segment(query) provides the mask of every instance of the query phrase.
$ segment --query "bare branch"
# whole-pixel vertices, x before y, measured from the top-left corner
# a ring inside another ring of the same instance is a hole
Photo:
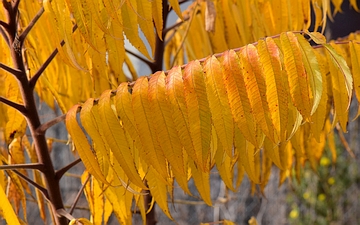
[[[19,77],[23,74],[22,71],[15,69],[12,68],[2,63],[0,63],[0,68],[12,74],[16,77],[18,78]]]
[[[131,51],[127,49],[124,50],[131,55],[132,55],[142,61],[150,67],[153,66],[153,62],[150,61],[146,59]]]
[[[71,207],[69,213],[70,214],[72,214],[75,208],[77,203],[80,198],[83,191],[87,183],[89,182],[91,175],[88,175],[88,176],[81,188],[77,194],[75,198],[74,202]]]
[[[21,44],[22,45],[26,37],[30,31],[34,26],[38,20],[44,12],[44,7],[41,7],[37,14],[36,14],[32,20],[24,30],[19,37],[19,40]]]
[[[1,102],[17,110],[23,114],[24,116],[27,112],[27,111],[25,107],[24,106],[24,105],[19,104],[9,100],[5,98],[0,96],[0,102]]]
[[[52,120],[45,123],[40,126],[36,129],[36,133],[39,134],[44,134],[46,131],[48,129],[56,124],[61,122],[65,120],[66,116],[66,114],[64,114],[62,115],[57,117]]]
[[[77,165],[80,161],[81,163],[81,159],[79,158],[77,159],[71,163],[64,167],[56,171],[55,172],[55,176],[59,181],[63,175],[70,169],[74,166]]]
[[[9,25],[5,22],[1,20],[0,21],[0,26],[4,27],[7,31],[9,29]]]
[[[39,163],[30,163],[26,164],[20,164],[0,165],[0,170],[6,170],[23,169],[33,169],[41,171],[45,170],[44,169],[44,165]]]

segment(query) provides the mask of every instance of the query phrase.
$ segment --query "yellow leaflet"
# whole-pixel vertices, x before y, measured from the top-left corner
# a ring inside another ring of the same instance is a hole
[[[13,209],[11,204],[8,199],[2,186],[0,184],[0,202],[1,200],[0,208],[2,212],[2,215],[7,223],[9,224],[20,225],[20,222],[16,214]]]
[[[242,181],[245,171],[241,161],[242,161],[241,157],[245,157],[246,156],[240,154],[245,150],[240,149],[242,148],[246,149],[246,140],[242,134],[237,126],[234,126],[234,151],[235,151],[234,155],[237,155],[237,172],[236,189],[238,189]]]
[[[151,5],[152,13],[152,17],[154,21],[156,30],[158,37],[161,41],[163,38],[163,10],[167,10],[168,9],[163,9],[162,0],[153,0]],[[148,10],[150,9],[145,9]]]
[[[165,182],[167,176],[166,163],[164,154],[161,149],[157,146],[157,142],[156,137],[151,127],[151,122],[153,113],[150,111],[150,107],[149,102],[147,97],[148,93],[148,77],[140,77],[136,82],[133,88],[132,97],[132,109],[139,137],[143,147],[143,151],[145,155],[144,161],[149,165],[152,165],[156,171],[160,174],[164,181]]]
[[[103,127],[103,139],[108,145],[111,149],[114,154],[115,158],[122,168],[127,176],[130,180],[132,182],[139,187],[146,188],[140,176],[134,163],[134,159],[131,151],[132,147],[132,143],[129,143],[125,135],[125,131],[119,122],[112,108],[112,103],[110,98],[111,90],[103,92],[98,103],[99,107],[99,113],[101,120],[102,124],[97,125]]]
[[[66,121],[65,119],[67,129],[75,145],[76,149],[86,168],[89,172],[91,174],[98,180],[104,183],[109,184],[102,173],[98,162],[96,157],[92,151],[92,149],[88,142],[87,138],[78,124],[76,118],[77,112],[80,107],[81,106],[77,104],[72,107],[66,114]]]
[[[121,15],[119,10],[112,12],[112,8],[115,7],[110,1],[106,7],[113,13],[114,18],[109,20],[108,29],[110,34],[105,35],[106,49],[108,54],[107,63],[108,61],[109,76],[107,82],[110,83],[110,78],[113,77],[115,82],[111,83],[113,89],[117,86],[116,82],[125,81],[127,80],[123,72],[123,65],[125,54],[124,41],[124,37],[123,30],[124,26],[121,21],[118,21],[118,17],[117,12]],[[100,69],[105,69],[104,67]],[[103,1],[106,2],[108,1]]]
[[[231,9],[231,5],[234,3],[231,1],[221,1],[216,4],[218,5],[222,4],[221,5],[221,9],[220,7],[218,7],[223,17],[224,22],[223,26],[225,27],[225,36],[227,44],[230,49],[238,47],[243,45],[241,39],[241,37],[235,23],[234,18],[235,17]]]
[[[332,155],[332,163],[335,164],[337,159],[336,145],[335,140],[334,130],[331,126],[330,120],[327,120],[325,124],[325,129],[323,130],[327,132],[326,140],[327,138],[327,143],[329,147],[329,149]]]
[[[8,199],[12,202],[16,212],[19,212],[20,208],[20,203],[22,204],[22,208],[23,212],[26,212],[26,197],[22,183],[23,180],[16,175],[13,171],[9,171],[8,169],[7,174],[9,178],[10,176],[10,180],[8,183],[7,191]],[[26,215],[24,215],[25,217],[26,220]]]
[[[94,47],[92,43],[91,36],[93,21],[92,16],[90,12],[91,12],[88,8],[87,2],[83,0],[67,0],[67,6],[68,6],[71,13],[74,18],[77,25],[78,29],[81,33],[83,38],[85,39],[87,43]]]
[[[342,6],[343,0],[331,0],[332,4],[334,7],[333,15],[336,15],[338,12],[342,13],[341,4]]]
[[[131,75],[131,79],[130,80],[134,81],[138,79],[138,77],[135,67],[134,68],[133,64],[127,54],[123,55],[125,56],[124,61],[129,70]]]
[[[305,70],[302,60],[298,60],[302,58],[300,46],[294,33],[288,32],[286,33],[282,33],[280,38],[281,42],[281,46],[284,56],[284,63],[286,71],[288,75],[288,79],[289,83],[290,91],[293,103],[304,118],[305,120],[309,121],[311,113],[312,105],[310,100],[309,85],[309,79]]]
[[[349,43],[349,47],[351,58],[351,62],[353,78],[353,85],[356,97],[358,101],[359,103],[360,101],[360,76],[358,76],[360,73],[360,56],[358,56],[358,55],[360,51],[360,45],[357,43],[353,41],[350,41]],[[355,120],[360,114],[360,103],[359,106],[357,114],[353,120]]]
[[[137,8],[138,12],[137,13],[139,18],[138,19],[139,26],[144,34],[149,44],[153,54],[154,54],[155,48],[155,38],[154,25],[152,15],[152,10],[150,10],[152,3],[151,1],[136,0],[137,4]]]
[[[194,147],[192,140],[191,142],[191,137],[188,118],[186,102],[185,101],[184,85],[183,82],[181,69],[178,65],[169,71],[166,80],[166,93],[172,112],[171,111],[173,121],[182,145],[183,145],[185,150],[190,157],[195,163],[200,165],[201,161],[198,161]]]
[[[330,73],[329,70],[328,65],[326,61],[326,56],[322,54],[317,51],[314,51],[316,57],[319,64],[319,66],[322,78],[322,87],[323,85],[322,92],[320,102],[318,107],[310,119],[314,122],[310,124],[311,126],[311,132],[319,143],[320,139],[320,135],[323,128],[329,112],[325,109],[327,109],[328,95],[328,85],[327,74]]]
[[[215,32],[208,32],[207,34],[209,35],[211,42],[212,47],[212,51],[215,53],[222,52],[228,49],[229,49],[225,36],[226,32],[225,33],[226,28],[224,25],[222,9],[220,2],[215,2],[216,6],[216,13],[215,28]],[[201,29],[204,29],[205,25],[204,27]]]
[[[69,223],[69,225],[92,225],[97,223],[93,223],[88,220],[84,218],[81,218],[77,219],[72,219]]]
[[[327,51],[329,57],[337,70],[343,74],[345,81],[347,93],[349,97],[350,98],[351,98],[353,85],[352,84],[353,80],[350,69],[349,68],[343,56],[336,52],[336,51],[330,44],[326,44],[326,42],[325,37],[320,34],[317,32],[306,32],[306,34],[310,36],[313,40],[315,43],[323,45]],[[349,103],[348,108],[350,104],[350,100]]]
[[[230,156],[224,152],[222,145],[220,141],[218,141],[217,144],[217,150],[215,156],[215,160],[216,166],[218,170],[222,180],[223,180],[226,186],[226,187],[235,192],[235,190],[233,186],[233,168],[231,165],[231,156]]]
[[[36,163],[38,162],[38,158],[35,150],[35,146],[31,146],[31,145],[27,137],[28,136],[23,136],[21,142],[21,143],[25,148],[32,163]],[[35,189],[35,191],[37,203],[39,210],[40,216],[44,222],[46,222],[46,218],[45,203],[43,194],[39,189]],[[34,181],[38,184],[42,186],[46,186],[43,183],[42,176],[40,172],[36,170],[33,170],[33,173]],[[0,178],[1,180],[1,176]]]
[[[92,217],[92,221],[94,225],[102,225],[102,220],[104,212],[104,196],[103,191],[104,193],[102,186],[97,180],[93,180],[92,185],[94,200],[94,209],[92,213],[91,212]]]
[[[309,160],[311,167],[314,171],[317,171],[318,161],[318,160],[316,156],[320,151],[320,155],[323,151],[323,147],[325,146],[325,138],[324,133],[323,131],[320,137],[320,141],[319,143],[313,138],[305,139],[305,129],[300,129],[299,131],[303,134],[299,134],[303,136],[304,137],[299,140],[303,142],[305,141],[304,146],[304,152],[306,155],[307,160]],[[302,145],[304,143],[298,143]]]
[[[5,139],[8,145],[12,140],[13,138],[20,137],[24,135],[26,130],[26,126],[27,124],[25,118],[20,112],[15,109],[11,107],[7,106],[4,105],[4,112],[6,109],[6,114],[4,114],[8,117],[5,119],[6,123],[5,130]],[[17,103],[22,104],[23,102],[18,84],[14,76],[8,74],[4,76],[5,92],[4,96],[9,100],[14,102]],[[1,117],[3,117],[3,113]]]
[[[190,160],[189,163],[189,165],[191,169],[192,177],[194,181],[196,187],[202,199],[207,205],[212,206],[212,204],[210,192],[210,179],[209,181],[210,176],[209,172],[203,172],[200,168],[196,166],[192,160]]]
[[[152,130],[157,138],[157,141],[163,152],[166,158],[169,162],[172,170],[175,170],[179,174],[185,175],[182,152],[182,146],[179,139],[178,134],[175,128],[175,124],[172,118],[170,104],[168,104],[165,93],[166,89],[165,84],[165,72],[158,72],[153,74],[149,82],[148,97],[151,111],[153,115],[152,120],[154,130]]]
[[[256,126],[249,100],[248,96],[246,92],[245,82],[244,81],[239,58],[236,53],[232,50],[223,53],[223,59],[222,63],[223,69],[223,77],[228,96],[231,111],[235,122],[242,133],[246,139],[259,148],[259,144],[256,135]]]
[[[112,203],[105,197],[104,213],[104,220],[103,218],[104,223],[102,224],[108,224],[108,222],[113,211]]]
[[[254,45],[247,45],[246,48],[242,49],[239,54],[240,60],[243,67],[242,74],[243,72],[246,89],[250,102],[252,113],[257,123],[260,127],[266,136],[275,143],[277,142],[278,138],[274,136],[274,128],[272,124],[268,103],[266,99],[266,86],[265,82],[264,73],[260,62],[258,53]]]
[[[307,73],[311,88],[313,100],[313,106],[311,110],[311,115],[314,113],[318,106],[319,105],[323,90],[322,81],[322,77],[318,63],[317,58],[315,54],[315,50],[311,47],[309,43],[302,35],[298,34],[296,34],[297,39],[300,47],[302,56],[302,60],[303,62]]]
[[[279,147],[278,145],[273,143],[272,141],[267,138],[265,138],[264,143],[263,150],[264,148],[264,154],[273,162],[274,162],[275,165],[281,169],[284,169],[281,162],[280,152]]]
[[[300,30],[308,29],[310,26],[312,22],[311,17],[311,5],[310,1],[312,0],[303,0],[301,1],[302,5],[303,21],[304,25],[303,26]]]
[[[267,158],[266,152],[265,154],[263,150],[262,160],[261,171],[261,177],[260,190],[263,195],[265,194],[264,191],[265,188],[270,178],[272,165],[273,165],[272,161],[268,156]]]
[[[103,134],[103,127],[97,125],[97,121],[100,121],[98,113],[98,108],[96,105],[94,108],[94,100],[93,98],[89,98],[83,105],[80,113],[80,117],[81,123],[84,128],[91,138],[93,143],[94,149],[96,152],[97,158],[100,166],[103,170],[106,175],[107,173],[107,169],[104,169],[109,166],[111,166],[109,155],[109,151],[105,145],[105,144],[102,138]]]
[[[348,92],[347,94],[346,82],[345,78],[342,73],[337,66],[336,61],[331,59],[333,58],[332,57],[329,52],[327,52],[327,56],[328,60],[331,79],[332,89],[333,98],[335,111],[336,115],[336,119],[334,119],[334,122],[337,122],[338,119],[339,121],[343,131],[346,132],[346,129],[348,121],[348,111],[351,100],[351,94],[350,96]],[[352,85],[351,88],[352,90]]]
[[[172,215],[171,217],[170,211],[168,207],[168,203],[167,188],[166,184],[165,184],[159,180],[159,176],[157,172],[155,170],[151,169],[150,169],[147,175],[147,183],[151,194],[158,205],[161,208],[165,215],[169,216],[167,217],[173,220]]]
[[[126,2],[121,8],[122,18],[123,20],[124,32],[126,36],[132,45],[140,51],[145,57],[150,58],[150,56],[144,44],[139,35],[138,28],[138,18],[136,14],[137,12],[137,6],[136,1],[126,1]]]
[[[120,118],[122,125],[128,136],[131,139],[130,144],[131,142],[135,145],[134,150],[134,160],[138,169],[140,176],[143,177],[147,168],[144,163],[141,159],[145,160],[146,156],[145,152],[139,137],[135,122],[135,119],[132,110],[131,99],[131,95],[128,88],[129,88],[127,83],[121,83],[117,89],[115,100],[115,104],[117,113]]]
[[[110,187],[105,190],[105,193],[106,199],[112,203],[113,211],[115,215],[120,223],[121,224],[131,224],[132,216],[131,209],[133,197],[133,193],[132,193],[128,191],[122,186],[120,187]]]
[[[286,128],[288,121],[288,94],[285,86],[288,85],[282,78],[282,70],[283,70],[280,57],[280,51],[272,38],[266,38],[266,40],[259,40],[257,47],[260,57],[260,61],[263,66],[266,85],[266,96],[269,107],[272,122],[278,137],[279,137],[279,141],[286,141]]]
[[[204,76],[203,71],[199,62],[200,61],[193,61],[188,63],[184,70],[183,77],[184,81],[185,93],[186,104],[188,112],[188,117],[190,132],[197,157],[197,159],[201,162],[198,166],[205,172],[210,170],[210,165],[207,163],[210,156],[211,127],[211,115],[208,101],[206,93],[206,88]]]
[[[170,5],[173,9],[177,15],[182,21],[183,19],[183,18],[179,4],[178,0],[169,0]]]
[[[358,13],[360,11],[358,7],[357,2],[356,0],[350,0],[350,4]]]
[[[222,67],[219,61],[213,56],[204,61],[204,67],[206,87],[212,118],[212,122],[214,125],[218,138],[222,145],[223,149],[230,157],[232,156],[233,140],[233,126],[234,128],[233,121],[229,101],[225,87],[224,81],[222,77]]]
[[[242,46],[246,44],[251,42],[252,38],[251,31],[250,33],[247,29],[247,19],[246,15],[247,10],[246,9],[244,10],[240,9],[240,6],[238,6],[234,3],[232,3],[231,6],[231,10],[233,15],[233,19],[237,28],[238,31],[239,29],[239,33],[241,41],[239,46]],[[245,4],[249,1],[238,1],[238,4]]]

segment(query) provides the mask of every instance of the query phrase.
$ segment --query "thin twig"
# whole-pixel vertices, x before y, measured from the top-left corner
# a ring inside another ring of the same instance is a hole
[[[2,63],[0,63],[0,68],[12,74],[16,77],[18,78],[18,77],[22,76],[23,73],[20,70],[14,69]]]
[[[88,176],[81,188],[77,194],[75,198],[74,202],[71,207],[69,213],[70,214],[72,214],[76,206],[76,205],[78,202],[84,189],[85,189],[86,184],[89,182],[91,175],[88,175]]]
[[[27,182],[32,185],[36,188],[41,192],[42,192],[44,196],[48,199],[49,199],[48,191],[43,187],[29,178],[18,171],[17,170],[13,170],[11,171],[17,174],[17,175]]]
[[[153,65],[153,62],[150,61],[146,59],[131,51],[127,49],[125,49],[126,52],[132,55],[142,61],[150,67]]]
[[[77,159],[66,166],[56,171],[55,172],[55,176],[59,181],[63,175],[70,169],[74,166],[77,165],[80,161],[81,163],[81,159],[79,158]]]
[[[41,7],[37,14],[36,14],[32,20],[24,30],[19,37],[19,40],[21,44],[22,45],[26,37],[30,31],[34,26],[38,20],[44,12],[44,7]]]
[[[41,171],[45,170],[44,169],[44,165],[39,163],[30,163],[26,164],[20,164],[0,165],[0,170],[6,170],[23,169],[33,169]]]
[[[44,134],[46,131],[48,129],[56,124],[61,122],[65,120],[66,116],[66,114],[64,114],[62,115],[57,117],[52,120],[45,123],[40,126],[36,129],[36,133],[39,134]]]
[[[7,31],[9,29],[9,25],[5,22],[1,20],[0,21],[0,26],[4,27]]]
[[[348,143],[340,126],[337,123],[336,128],[337,128],[340,140],[347,151],[351,157],[355,159],[356,157],[354,153],[351,149]]]
[[[27,112],[27,111],[24,105],[19,104],[9,100],[5,98],[0,96],[0,102],[1,102],[17,110],[23,114],[25,115]]]
[[[9,39],[5,31],[1,25],[0,27],[0,33],[3,38],[5,41],[8,47],[10,47],[10,44]],[[4,21],[0,21],[0,23],[2,22]]]
[[[41,66],[31,79],[30,78],[29,85],[32,90],[36,87],[35,86],[37,81],[40,77],[44,71],[55,57],[58,53],[58,49],[56,48],[50,55],[47,59]],[[73,33],[77,28],[77,24],[75,24],[72,31]],[[61,47],[62,46],[66,43],[65,42],[63,39],[60,43]]]

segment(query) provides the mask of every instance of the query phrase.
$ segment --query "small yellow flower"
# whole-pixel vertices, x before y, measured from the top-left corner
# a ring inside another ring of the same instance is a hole
[[[291,209],[290,215],[289,213],[290,218],[294,219],[298,218],[299,214],[299,211],[297,209],[293,209],[292,211]]]
[[[326,195],[324,194],[319,194],[318,197],[319,202],[320,201],[324,201],[326,199]]]
[[[329,166],[331,162],[329,158],[327,157],[322,157],[320,161],[320,165],[324,167],[328,166],[328,164]]]
[[[305,192],[303,195],[304,200],[305,199],[308,199],[310,197],[310,193],[309,192]]]
[[[330,177],[327,182],[328,182],[329,185],[333,185],[335,183],[335,179],[332,177]]]

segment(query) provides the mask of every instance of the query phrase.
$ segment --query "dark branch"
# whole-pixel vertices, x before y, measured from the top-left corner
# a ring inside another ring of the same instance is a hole
[[[58,49],[56,48],[50,55],[46,61],[45,61],[34,75],[30,80],[29,83],[30,88],[33,90],[35,86],[37,81],[40,77],[44,71],[55,57],[58,53]],[[77,25],[75,24],[72,31],[73,32],[77,29]],[[65,43],[65,41],[63,39],[60,44],[62,47]]]
[[[64,167],[56,171],[55,170],[55,175],[56,179],[60,180],[63,175],[70,169],[74,166],[78,164],[78,163],[82,161],[81,160],[80,158],[76,160]]]
[[[22,76],[22,72],[20,70],[14,69],[4,64],[0,63],[0,68],[12,74],[16,77],[18,78],[18,77]]]
[[[29,85],[31,89],[34,89],[35,86],[37,81],[40,77],[44,71],[55,57],[57,55],[58,51],[58,49],[55,49],[50,55],[48,58],[41,66],[31,79],[30,78]],[[61,43],[61,45],[62,47],[65,43],[63,40]]]
[[[77,196],[75,198],[74,202],[71,207],[69,213],[70,214],[72,214],[75,208],[77,203],[79,200],[84,189],[86,185],[89,181],[91,176],[89,174],[88,176],[81,188],[77,194]]]
[[[45,134],[46,130],[58,123],[62,122],[66,118],[66,114],[59,116],[50,121],[47,122],[43,124],[36,129],[36,133],[40,135]]]
[[[1,20],[0,21],[0,26],[4,27],[7,31],[9,29],[9,25],[5,22]]]
[[[165,34],[171,30],[181,25],[182,24],[184,24],[182,23],[190,18],[188,17],[189,18],[185,18],[184,21],[180,21],[167,28],[163,30],[164,35]]]
[[[131,51],[127,49],[125,49],[126,52],[132,55],[145,63],[150,67],[153,66],[153,62],[150,61],[146,59]]]
[[[38,20],[44,12],[44,7],[42,7],[30,22],[26,28],[24,30],[19,37],[19,41],[20,41],[22,47],[22,45],[26,37],[30,31],[34,26]]]
[[[20,164],[4,165],[0,165],[0,170],[6,170],[23,169],[35,169],[41,171],[45,170],[44,169],[44,165],[39,163],[30,163],[28,164]]]
[[[29,178],[18,171],[17,170],[13,170],[11,171],[17,174],[17,175],[27,182],[32,185],[36,188],[41,192],[42,192],[44,196],[48,199],[49,199],[48,191],[43,187]],[[5,164],[4,161],[3,163]]]
[[[1,102],[17,110],[23,114],[24,116],[27,112],[27,111],[25,107],[24,106],[24,105],[19,104],[9,100],[5,98],[0,96],[0,102]]]

